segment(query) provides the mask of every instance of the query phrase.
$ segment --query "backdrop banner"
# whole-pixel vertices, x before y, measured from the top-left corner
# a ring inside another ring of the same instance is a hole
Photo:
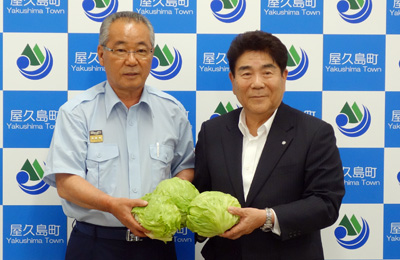
[[[324,120],[333,126],[343,163],[346,192],[337,222],[322,231],[325,258],[333,260],[344,259],[400,259],[400,0],[129,0],[0,0],[0,58],[2,66],[0,73],[0,171],[0,259],[43,259],[62,260],[64,256],[72,223],[63,213],[57,191],[42,180],[44,167],[59,107],[69,99],[96,84],[106,79],[104,68],[99,63],[97,51],[100,24],[106,16],[117,11],[129,10],[143,14],[153,23],[156,34],[155,50],[151,71],[147,83],[171,94],[181,101],[187,110],[195,141],[202,122],[238,108],[240,104],[232,92],[226,53],[233,38],[239,33],[252,30],[263,30],[277,35],[288,48],[288,77],[284,102],[306,113]],[[179,260],[203,259],[198,251],[202,245],[195,244],[193,232],[183,228],[174,236]]]

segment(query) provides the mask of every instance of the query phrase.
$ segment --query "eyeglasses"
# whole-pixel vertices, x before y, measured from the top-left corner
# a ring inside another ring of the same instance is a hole
[[[139,50],[129,51],[125,49],[111,49],[104,45],[101,46],[106,50],[111,52],[115,55],[120,59],[126,59],[129,55],[131,52],[135,57],[137,59],[141,59],[143,60],[148,58],[153,51],[153,49],[143,48],[137,49]]]

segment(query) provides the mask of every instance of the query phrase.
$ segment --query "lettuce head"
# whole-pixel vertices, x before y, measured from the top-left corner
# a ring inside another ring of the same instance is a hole
[[[177,206],[171,201],[169,197],[150,193],[141,198],[149,203],[146,207],[135,207],[132,209],[132,213],[137,221],[145,228],[151,232],[146,234],[148,237],[166,242],[168,241],[172,241],[173,235],[180,229],[181,221],[181,214]]]
[[[163,196],[169,197],[172,202],[177,206],[181,214],[181,228],[186,227],[186,219],[188,207],[190,203],[193,199],[199,195],[199,192],[193,184],[187,180],[183,180],[177,177],[172,177],[174,178],[167,179],[160,182],[155,189],[152,194],[155,194]]]
[[[228,207],[232,206],[237,207],[241,207],[239,201],[234,197],[229,194],[217,191],[205,191],[192,200],[189,205],[186,223],[187,227],[192,231],[204,237],[211,237],[219,235],[223,233],[239,222],[239,217],[228,212]]]

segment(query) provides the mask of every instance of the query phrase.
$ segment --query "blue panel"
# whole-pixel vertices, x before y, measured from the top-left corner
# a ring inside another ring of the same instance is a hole
[[[67,92],[61,91],[4,91],[3,129],[4,147],[7,148],[48,148],[51,140],[59,107],[67,101]]]
[[[312,0],[304,1],[279,1],[261,0],[261,29],[268,32],[276,34],[282,34],[286,33],[291,34],[321,34],[323,31],[323,1]]]
[[[184,228],[180,230],[174,235],[175,249],[176,247],[177,259],[180,260],[184,260],[195,259],[194,240],[194,233],[192,232],[187,228]]]
[[[384,244],[384,251],[383,253],[384,259],[399,259],[400,253],[400,213],[399,215],[400,209],[400,204],[384,204],[384,221],[383,232],[384,240],[383,238]]]
[[[322,117],[322,92],[285,92],[283,100],[283,102],[293,107],[306,113],[321,119]]]
[[[134,11],[144,15],[152,22],[154,28],[156,33],[196,33],[196,1],[185,0],[173,1],[152,1],[134,0]]]
[[[3,206],[3,213],[4,217],[3,224],[3,259],[47,259],[60,260],[64,258],[67,241],[67,219],[62,210],[61,206]]]
[[[68,41],[69,48],[68,57],[68,90],[85,90],[107,79],[106,78],[104,67],[100,65],[97,53],[97,48],[99,40],[99,34],[68,34]]]
[[[0,64],[4,64],[3,61],[3,33],[0,33]],[[1,69],[0,72],[0,90],[4,89],[3,88],[3,69]]]
[[[323,75],[323,90],[374,91],[385,90],[385,35],[324,35]]]
[[[49,1],[14,1],[8,0],[4,2],[3,10],[4,16],[4,32],[67,32],[68,26],[67,20],[68,18],[68,1],[61,0]]]
[[[388,34],[400,34],[400,2],[397,0],[387,0],[387,9],[386,16],[387,22],[386,29]]]
[[[197,37],[197,90],[232,90],[232,86],[228,76],[229,72],[229,66],[226,54],[229,48],[231,42],[236,35],[199,34]]]
[[[386,92],[385,105],[386,103],[385,112],[385,147],[400,147],[400,92]]]
[[[384,159],[384,148],[339,148],[343,165],[346,193],[343,202],[346,203],[383,203],[383,189],[384,185],[383,180],[384,167],[383,163]]]
[[[3,205],[3,149],[0,148],[0,205]]]
[[[195,134],[196,128],[196,92],[194,91],[169,91],[167,93],[173,96],[180,101],[185,108],[188,113],[188,115],[189,121],[192,127],[193,139],[195,143],[196,141],[196,132]]]

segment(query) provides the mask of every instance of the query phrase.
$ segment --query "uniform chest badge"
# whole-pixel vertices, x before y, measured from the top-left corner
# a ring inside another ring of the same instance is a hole
[[[103,142],[103,139],[102,130],[91,130],[89,133],[90,137],[89,138],[90,143],[99,143]]]

